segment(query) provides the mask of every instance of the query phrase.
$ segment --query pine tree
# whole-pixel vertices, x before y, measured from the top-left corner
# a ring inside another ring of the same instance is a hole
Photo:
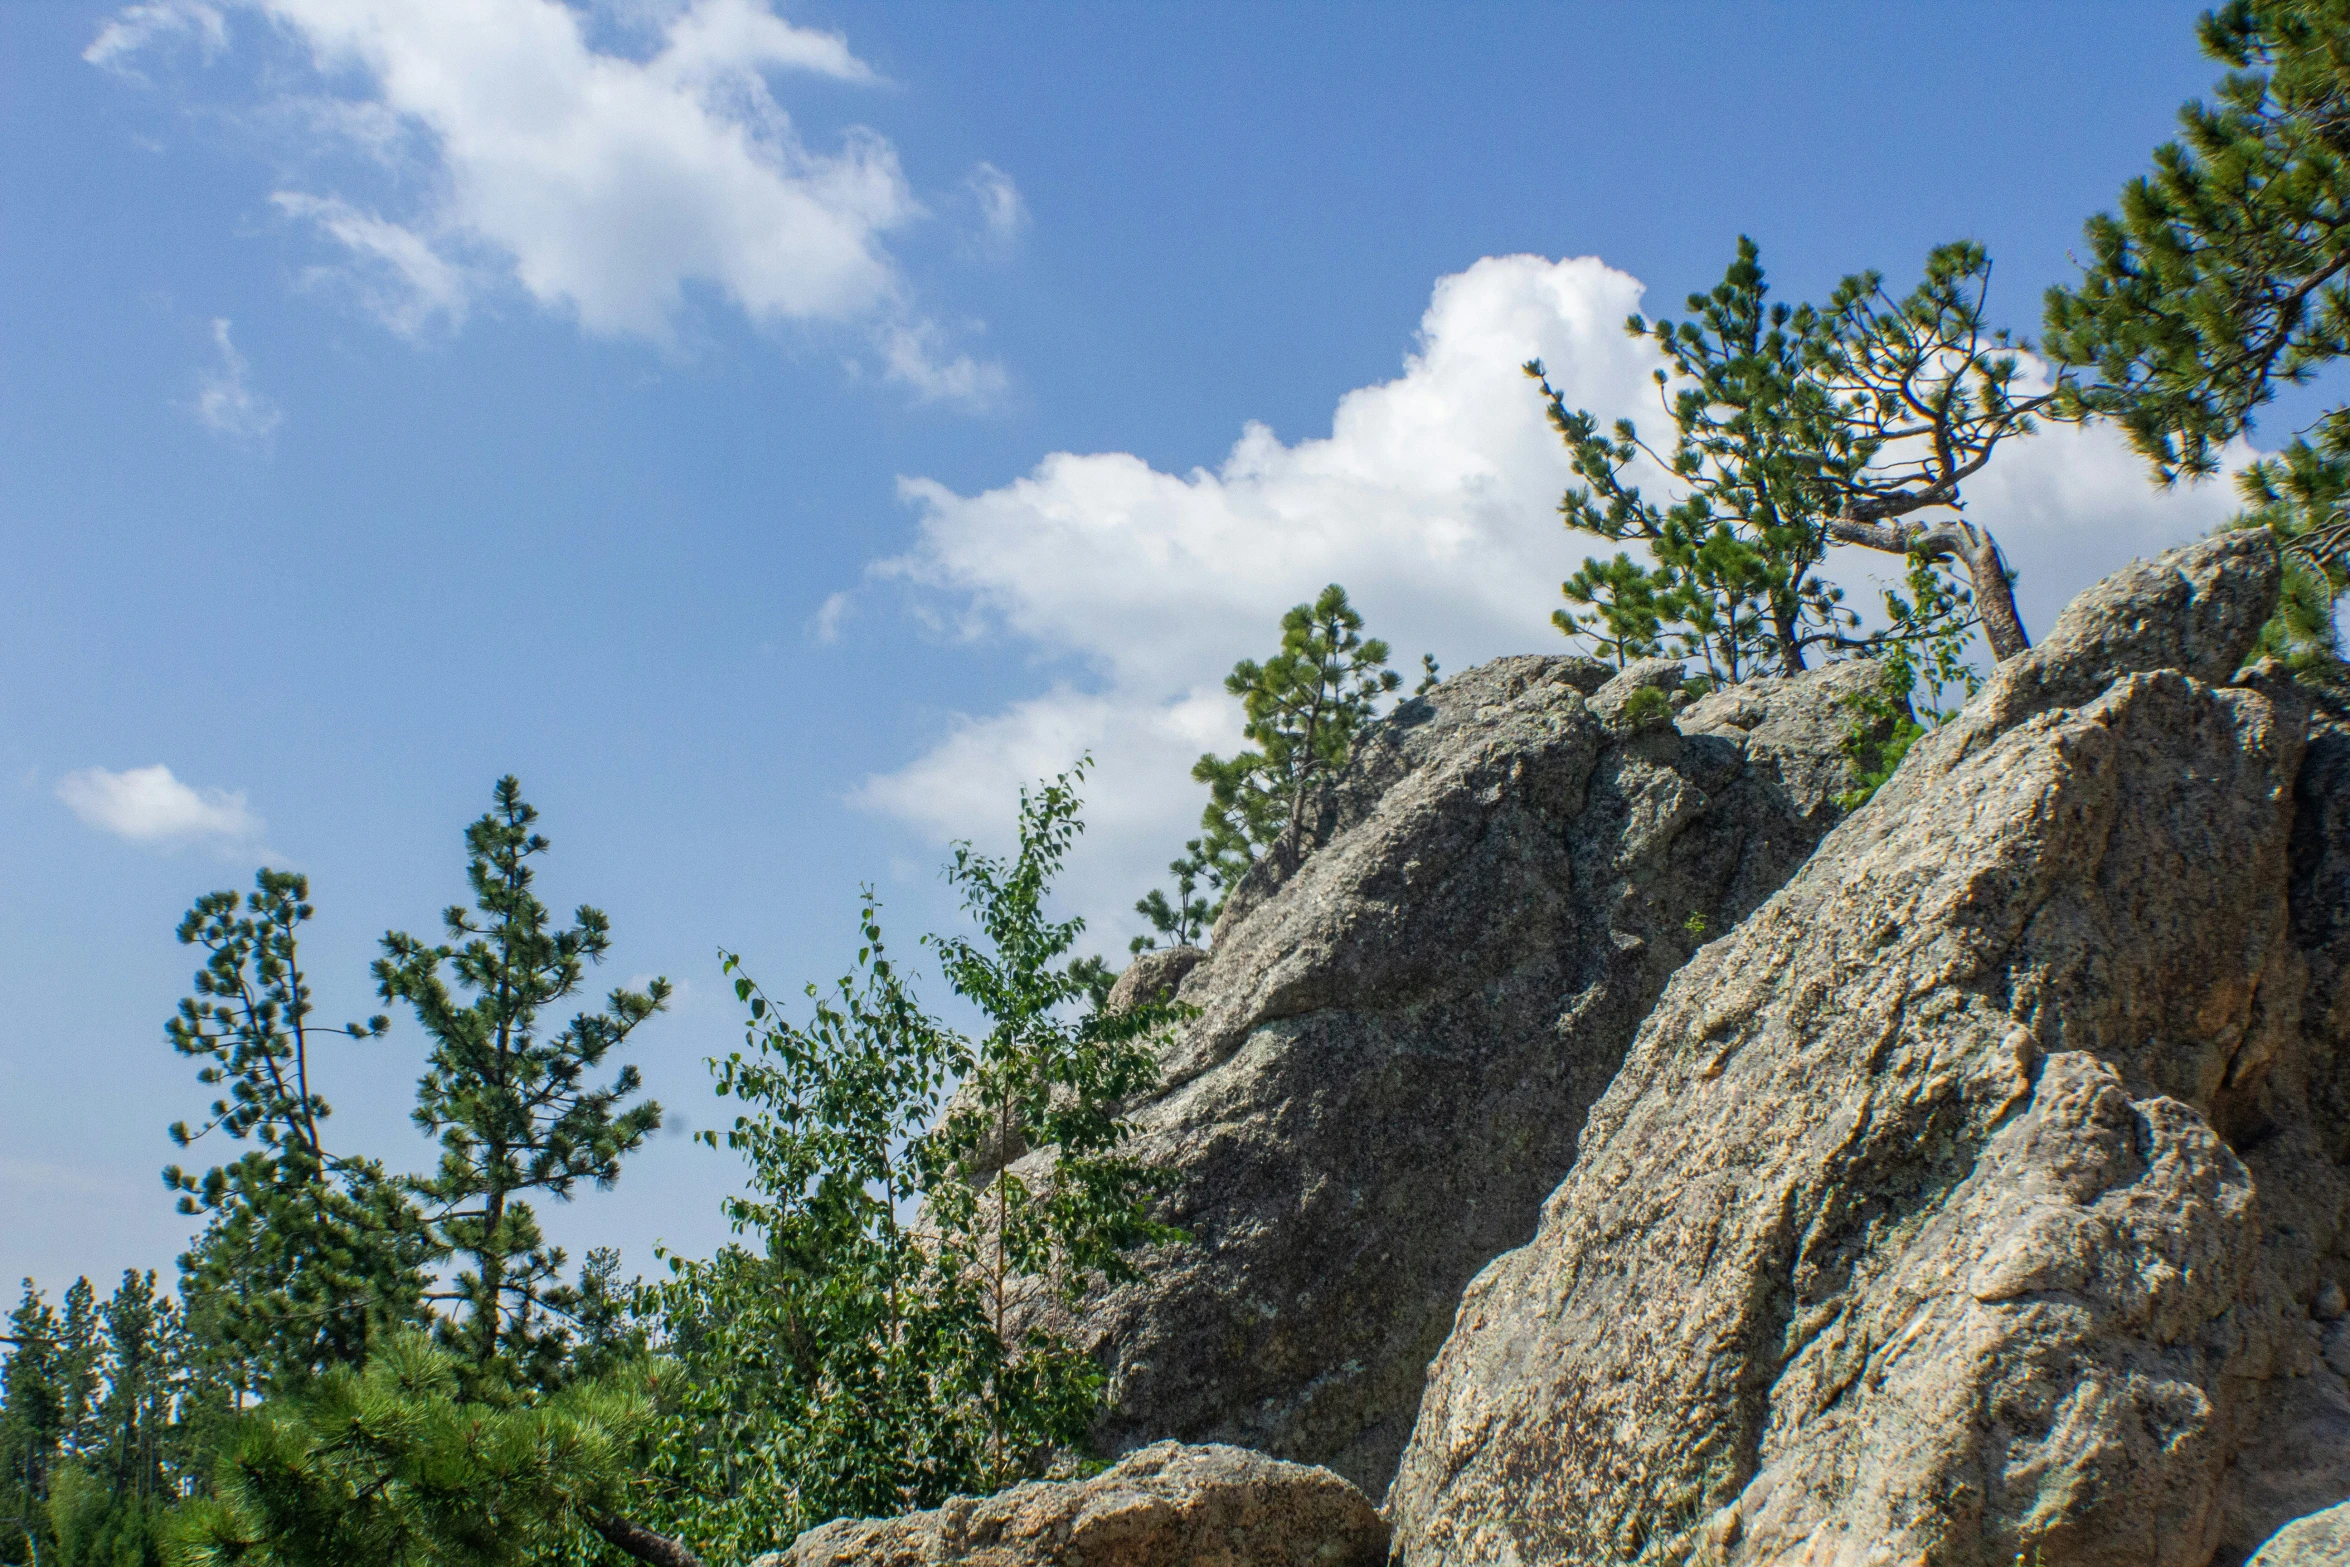
[[[1835,442],[1834,409],[1805,366],[1816,314],[1771,301],[1756,245],[1744,236],[1724,279],[1709,294],[1689,296],[1690,322],[1629,318],[1628,333],[1653,337],[1670,364],[1654,376],[1677,437],[1669,453],[1649,446],[1629,419],[1602,436],[1594,414],[1568,409],[1539,362],[1529,364],[1583,486],[1568,490],[1559,506],[1569,528],[1615,542],[1638,540],[1651,558],[1646,568],[1620,552],[1612,562],[1588,562],[1563,591],[1586,610],[1561,612],[1560,629],[1589,637],[1621,663],[1656,648],[1658,624],[1672,627],[1679,654],[1702,657],[1714,678],[1736,683],[1765,665],[1800,670],[1811,643],[1850,628],[1836,590],[1817,576],[1833,494],[1821,460]],[[1683,482],[1684,494],[1671,505],[1658,505],[1624,477],[1642,460]]]
[[[1563,587],[1570,606],[1553,616],[1560,629],[1621,664],[1656,651],[1702,660],[1714,682],[1806,669],[1816,655],[1867,653],[1923,638],[1953,639],[1979,616],[1996,659],[2028,647],[1997,541],[1961,511],[1963,488],[2005,441],[2027,435],[2058,405],[2063,386],[2028,393],[2018,386],[2023,348],[1986,320],[1990,260],[1966,241],[1934,249],[1918,288],[1897,300],[1874,271],[1846,277],[1824,309],[1771,302],[1755,242],[1743,236],[1722,283],[1688,299],[1689,321],[1628,319],[1627,332],[1652,339],[1668,361],[1654,376],[1675,436],[1668,449],[1648,444],[1630,419],[1604,433],[1590,411],[1569,408],[1538,360],[1528,363],[1581,481],[1559,504],[1568,527],[1612,543],[1639,542],[1647,557],[1590,558]],[[1889,628],[1868,634],[1821,571],[1831,543],[1860,545],[1938,572],[1953,562],[1969,585],[1909,594]],[[1659,503],[1629,478],[1642,464],[1670,477],[1679,498]]]
[[[335,1368],[299,1394],[272,1399],[239,1421],[214,1470],[210,1492],[182,1506],[170,1523],[174,1567],[422,1567],[516,1567],[569,1557],[583,1529],[653,1567],[701,1567],[691,1549],[634,1522],[640,1435],[651,1426],[656,1380],[646,1367],[608,1379],[578,1381],[545,1399],[523,1407],[467,1400],[463,1388],[473,1368],[413,1331],[388,1335],[361,1369]]]
[[[1263,664],[1244,658],[1227,677],[1226,690],[1244,701],[1244,737],[1254,745],[1229,759],[1204,754],[1195,766],[1193,778],[1210,786],[1211,801],[1203,815],[1203,873],[1219,888],[1231,888],[1259,854],[1270,850],[1293,862],[1299,853],[1305,809],[1319,787],[1342,769],[1361,733],[1375,719],[1377,699],[1396,690],[1402,678],[1387,666],[1388,644],[1359,636],[1363,623],[1341,585],[1329,584],[1313,603],[1296,605],[1283,616],[1281,650]]]
[[[1153,888],[1133,906],[1152,926],[1152,933],[1131,938],[1129,950],[1132,954],[1154,949],[1162,936],[1172,946],[1196,946],[1204,940],[1221,897],[1222,885],[1217,865],[1206,850],[1202,839],[1187,840],[1183,854],[1167,867],[1175,890],[1171,900],[1164,890]],[[1203,895],[1203,886],[1216,897]]]
[[[453,1291],[463,1318],[443,1324],[443,1339],[466,1363],[469,1396],[494,1396],[559,1382],[582,1295],[560,1277],[565,1255],[544,1241],[527,1195],[567,1199],[582,1180],[607,1188],[661,1118],[656,1102],[628,1103],[641,1087],[637,1067],[623,1065],[606,1086],[589,1080],[641,1022],[664,1008],[672,987],[657,978],[642,992],[615,987],[600,1010],[580,1013],[556,1033],[542,1032],[541,1012],[579,991],[587,965],[603,960],[611,942],[603,913],[582,904],[568,929],[553,928],[549,908],[533,893],[534,860],[550,847],[513,776],[496,784],[493,807],[465,831],[473,905],[444,911],[445,943],[431,946],[403,932],[388,933],[374,968],[383,1000],[408,1004],[432,1042],[413,1119],[441,1142],[437,1172],[412,1184],[427,1206],[438,1253],[464,1260]]]
[[[0,1563],[25,1564],[47,1561],[53,1552],[53,1534],[48,1513],[52,1477],[63,1455],[69,1423],[68,1372],[62,1364],[62,1323],[30,1278],[23,1281],[20,1301],[7,1320],[8,1359],[0,1374],[0,1531]]]
[[[245,898],[225,890],[200,897],[178,928],[178,939],[210,954],[165,1031],[175,1051],[202,1063],[198,1081],[223,1091],[199,1129],[175,1122],[169,1134],[180,1148],[216,1134],[253,1145],[246,1153],[197,1177],[174,1165],[163,1173],[184,1214],[207,1216],[207,1227],[181,1262],[185,1288],[196,1305],[197,1329],[237,1386],[254,1392],[296,1384],[329,1365],[357,1363],[374,1334],[418,1315],[423,1241],[410,1205],[377,1163],[330,1152],[320,1129],[332,1111],[312,1079],[314,1036],[377,1039],[389,1025],[386,1017],[329,1029],[313,1025],[314,995],[300,960],[299,929],[313,914],[306,877],[264,869]]]
[[[41,1563],[46,1567],[162,1567],[163,1520],[169,1507],[185,1495],[219,1425],[223,1406],[215,1387],[197,1370],[176,1304],[156,1290],[155,1275],[133,1270],[102,1303],[84,1278],[68,1290],[64,1312],[51,1310],[29,1280],[4,1340],[12,1346],[0,1409],[0,1518],[0,1562]]]
[[[2224,443],[2246,430],[2281,387],[2305,382],[2350,352],[2350,0],[2229,0],[2200,19],[2203,52],[2229,68],[2212,103],[2190,102],[2180,110],[2181,137],[2154,150],[2153,170],[2124,186],[2118,216],[2101,212],[2086,224],[2091,260],[2079,285],[2048,291],[2047,338],[2059,351],[2099,372],[2076,396],[2084,412],[2116,419],[2164,481],[2216,471]],[[2332,601],[2350,586],[2350,412],[2337,404],[2284,451],[2240,475],[2253,523],[2274,527],[2300,566],[2264,650],[2300,657],[2331,655]]]

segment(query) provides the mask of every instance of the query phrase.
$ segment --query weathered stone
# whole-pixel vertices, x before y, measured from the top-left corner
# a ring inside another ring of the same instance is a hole
[[[938,1509],[888,1519],[838,1521],[801,1534],[789,1551],[760,1559],[753,1567],[1304,1567],[1376,1567],[1384,1561],[1388,1533],[1377,1511],[1358,1489],[1329,1471],[1282,1462],[1240,1448],[1162,1443],[1136,1452],[1099,1476],[1081,1482],[1027,1482],[987,1499],[954,1498]]]
[[[1794,881],[1675,976],[1586,1126],[1576,1167],[1545,1204],[1536,1239],[1488,1267],[1467,1291],[1388,1502],[1399,1561],[1414,1564],[1711,1560],[1739,1564],[2168,1567],[2240,1563],[2282,1521],[2350,1495],[2350,1388],[2326,1358],[2328,1289],[2350,1275],[2342,1106],[2350,740],[2279,682],[2224,688],[2275,598],[2276,552],[2265,534],[2229,534],[2120,574],[2075,603],[2043,647],[2006,664],[1966,713],[1920,743],[1874,801],[1833,832]]]
[[[1485,1261],[1531,1236],[1540,1202],[1572,1162],[1581,1122],[1667,978],[1707,936],[1728,929],[1781,884],[1840,814],[1834,797],[1851,784],[1843,748],[1872,669],[1848,665],[1691,704],[1675,727],[1661,699],[1627,732],[1593,715],[1601,694],[1679,685],[1674,665],[1615,671],[1579,658],[1517,657],[1469,670],[1398,710],[1309,816],[1311,852],[1290,875],[1264,865],[1178,994],[1199,1013],[1163,1050],[1163,1086],[1134,1108],[1141,1154],[1176,1171],[1167,1216],[1195,1239],[1145,1259],[1146,1279],[1097,1296],[1059,1326],[1102,1354],[1111,1372],[1110,1409],[1096,1437],[1111,1452],[1162,1438],[1232,1442],[1335,1469],[1375,1494],[1387,1485],[1463,1286]]]
[[[2297,1520],[2275,1533],[2252,1559],[2248,1567],[2343,1567],[2350,1562],[2350,1502]]]
[[[1137,955],[1118,978],[1105,1001],[1106,1010],[1125,1011],[1144,999],[1159,1000],[1173,995],[1183,980],[1208,954],[1201,948],[1185,945],[1145,951]]]

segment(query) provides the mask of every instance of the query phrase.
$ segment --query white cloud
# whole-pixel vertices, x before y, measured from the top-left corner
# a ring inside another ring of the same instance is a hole
[[[217,433],[243,439],[262,439],[274,432],[283,421],[283,414],[271,399],[252,388],[248,380],[249,364],[232,343],[229,320],[217,317],[211,323],[212,335],[221,360],[216,368],[202,373],[195,410],[200,421]]]
[[[465,269],[442,254],[422,235],[375,215],[359,211],[339,198],[324,198],[293,192],[276,192],[272,203],[290,216],[307,219],[342,245],[359,266],[359,272],[347,275],[335,268],[310,268],[305,277],[313,283],[337,282],[348,276],[366,307],[384,324],[404,336],[414,336],[438,318],[452,328],[463,323],[471,282]]]
[[[875,78],[839,35],[785,22],[762,0],[696,0],[669,13],[642,59],[593,47],[588,15],[556,0],[240,0],[304,46],[322,85],[364,84],[342,99],[280,98],[390,171],[386,202],[367,202],[342,192],[286,189],[275,196],[281,211],[311,224],[360,270],[362,299],[395,330],[411,334],[435,319],[458,324],[468,300],[493,281],[506,281],[595,334],[672,342],[691,295],[705,291],[759,326],[853,324],[872,334],[888,373],[926,398],[972,401],[991,394],[1002,373],[940,350],[883,241],[922,213],[889,142],[868,130],[850,130],[832,152],[809,148],[769,87],[771,74],[800,72],[858,84]],[[114,62],[158,34],[137,6],[111,21],[91,50]]]
[[[1562,528],[1554,506],[1572,474],[1520,363],[1539,356],[1574,404],[1659,425],[1651,348],[1621,330],[1643,286],[1595,259],[1489,258],[1438,283],[1401,376],[1342,396],[1328,437],[1285,442],[1252,423],[1217,468],[1163,474],[1131,454],[1050,454],[1024,479],[972,496],[921,478],[900,483],[921,518],[914,550],[875,569],[918,590],[917,610],[966,637],[1010,636],[1060,666],[1049,688],[996,713],[960,718],[925,757],[861,785],[856,799],[937,837],[1002,842],[1017,785],[1094,753],[1093,829],[1071,865],[1069,892],[1107,940],[1134,926],[1125,909],[1194,830],[1203,793],[1187,776],[1200,751],[1237,745],[1239,718],[1220,681],[1236,658],[1269,652],[1280,611],[1339,580],[1406,672],[1429,650],[1452,672],[1503,653],[1565,649],[1549,620],[1561,582],[1591,547]],[[2123,560],[2204,531],[2232,508],[2223,486],[2159,494],[2111,431],[2056,429],[2006,453],[1972,488],[1970,513],[1998,534],[2020,572],[2024,614],[2041,631],[2065,599]],[[1895,563],[1868,557],[1835,562],[1860,601],[1869,575]]]
[[[845,591],[832,593],[826,598],[810,621],[807,628],[810,639],[820,645],[830,645],[838,642],[844,622],[855,611],[851,595]]]
[[[984,161],[975,166],[964,182],[964,189],[978,211],[980,248],[997,256],[1009,253],[1026,229],[1030,220],[1025,201],[1012,177],[993,164]]]
[[[917,320],[899,321],[881,327],[876,335],[887,378],[912,389],[922,402],[943,402],[977,410],[993,403],[1004,392],[1008,379],[998,365],[973,359],[969,354],[945,355],[942,344],[943,334],[932,324]]]
[[[58,780],[54,795],[87,825],[137,844],[167,846],[206,841],[225,847],[256,842],[265,825],[248,807],[243,791],[193,788],[177,779],[166,765],[157,764],[115,772],[96,767],[69,774]]]
[[[167,41],[193,34],[206,60],[212,59],[228,46],[225,16],[217,6],[198,0],[154,0],[128,6],[106,22],[82,56],[87,63],[127,75],[138,76],[128,57]]]

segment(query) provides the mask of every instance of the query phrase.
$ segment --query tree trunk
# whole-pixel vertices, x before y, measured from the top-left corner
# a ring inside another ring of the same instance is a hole
[[[585,1520],[603,1539],[634,1558],[657,1567],[706,1567],[701,1559],[681,1542],[614,1515],[589,1510]]]
[[[1996,662],[2004,662],[2032,646],[2016,609],[2004,557],[1991,534],[1961,519],[1926,526],[1894,522],[1874,523],[1839,517],[1828,523],[1828,534],[1837,541],[1895,554],[1921,553],[1932,559],[1957,559],[1968,571],[1978,612]]]

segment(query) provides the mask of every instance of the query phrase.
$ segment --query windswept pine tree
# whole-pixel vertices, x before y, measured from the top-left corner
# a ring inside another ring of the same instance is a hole
[[[1565,584],[1559,628],[1619,664],[1660,653],[1700,661],[1715,682],[1804,670],[1819,659],[1955,639],[1979,622],[1996,660],[2029,647],[1997,540],[1963,510],[1963,488],[2008,443],[2060,411],[2064,384],[2027,386],[2021,343],[1989,322],[1990,262],[1980,246],[1961,241],[1932,250],[1917,288],[1897,299],[1874,271],[1845,277],[1825,308],[1771,301],[1757,245],[1743,236],[1720,285],[1687,298],[1688,320],[1629,318],[1626,331],[1652,340],[1667,362],[1654,375],[1673,440],[1658,446],[1625,419],[1604,432],[1594,413],[1569,407],[1539,361],[1528,363],[1580,481],[1559,503],[1568,528],[1609,543],[1638,543],[1646,556],[1592,557]],[[1886,624],[1869,631],[1823,571],[1831,544],[1853,545],[1904,559],[1904,588],[1886,593]],[[1634,482],[1643,468],[1668,482],[1663,499]]]

